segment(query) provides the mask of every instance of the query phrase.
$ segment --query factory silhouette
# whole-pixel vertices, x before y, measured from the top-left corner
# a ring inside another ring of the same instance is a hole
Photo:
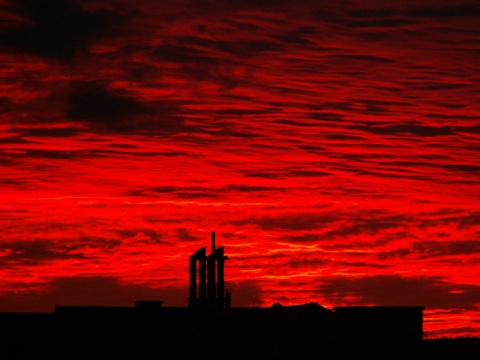
[[[231,292],[225,293],[224,270],[225,260],[229,259],[224,253],[224,247],[216,247],[215,240],[215,232],[212,232],[211,239],[212,253],[206,256],[207,248],[203,247],[190,256],[189,271],[189,307],[196,308],[212,308],[223,309],[224,307],[231,308]]]
[[[270,307],[232,307],[232,293],[225,289],[224,268],[227,257],[223,246],[217,247],[215,243],[215,233],[212,231],[211,252],[208,256],[206,246],[199,249],[189,257],[189,290],[188,307],[164,307],[162,301],[138,300],[130,307],[76,306],[56,306],[53,313],[0,313],[0,322],[5,331],[0,341],[0,358],[5,359],[28,359],[45,356],[51,360],[62,359],[141,359],[224,359],[229,360],[268,359],[434,359],[423,351],[423,306],[362,306],[326,308],[315,302],[285,307],[277,302]]]

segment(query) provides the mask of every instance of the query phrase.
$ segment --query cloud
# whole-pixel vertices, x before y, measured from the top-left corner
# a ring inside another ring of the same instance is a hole
[[[214,45],[217,49],[223,51],[232,55],[236,58],[246,57],[250,57],[265,52],[279,51],[283,50],[283,46],[274,42],[270,40],[237,40],[233,41],[226,41],[218,42]]]
[[[296,260],[292,260],[287,262],[286,265],[294,269],[304,269],[302,268],[308,269],[317,268],[321,266],[324,266],[328,264],[332,264],[330,260],[318,259],[310,259],[298,257]]]
[[[22,311],[53,312],[55,305],[64,306],[134,306],[134,302],[138,300],[163,300],[165,306],[186,306],[188,297],[187,288],[174,286],[159,288],[152,288],[144,285],[128,284],[122,284],[114,277],[67,277],[56,279],[49,283],[42,292],[35,291],[18,293],[14,292],[7,293],[0,296],[0,307],[1,311],[15,312]]]
[[[345,60],[348,62],[357,63],[360,61],[370,62],[373,63],[392,63],[395,61],[382,57],[367,55],[339,54],[337,55],[332,55],[328,57],[336,62],[342,61]]]
[[[477,228],[480,223],[480,211],[475,211],[473,212],[460,218],[459,219],[458,230],[472,228]]]
[[[376,7],[367,8],[365,6],[349,11],[348,15],[354,18],[367,19],[371,18],[388,19],[395,21],[395,19],[407,17],[408,18],[416,18],[420,19],[427,18],[442,18],[475,17],[480,14],[480,7],[472,4],[471,3],[451,5],[439,4],[435,6],[416,6],[417,4],[409,7],[406,2],[403,8],[394,5],[397,5],[393,3],[388,7]]]
[[[253,193],[262,192],[260,193],[271,191],[279,191],[284,193],[285,189],[273,187],[266,186],[246,185],[230,185],[226,186],[226,191],[238,192],[243,193]]]
[[[379,253],[379,258],[382,259],[412,257],[422,259],[433,257],[459,255],[471,255],[480,253],[480,242],[475,240],[469,240],[465,241],[445,241],[441,242],[437,241],[422,241],[413,243],[412,248],[401,248],[391,251]]]
[[[455,308],[468,309],[477,309],[480,304],[480,286],[475,285],[457,284],[445,282],[439,277],[427,277],[405,278],[395,275],[378,275],[356,278],[338,277],[324,280],[317,288],[320,293],[332,303],[344,303],[353,297],[356,305],[360,305],[413,306],[423,306],[434,309],[451,309]]]
[[[56,260],[75,259],[84,258],[83,254],[73,253],[69,253],[74,247],[63,247],[59,246],[52,241],[44,240],[37,240],[35,241],[18,241],[14,243],[1,243],[0,248],[0,253],[2,253],[2,264],[0,267],[11,267],[21,265],[26,265],[30,266],[52,261]]]
[[[295,243],[300,242],[314,242],[318,241],[322,239],[322,236],[318,234],[309,233],[305,233],[301,235],[286,235],[281,238],[287,241]]]
[[[36,149],[30,150],[24,152],[23,154],[13,155],[13,157],[26,158],[51,159],[64,160],[70,160],[75,159],[79,152],[75,151],[50,150],[49,150]]]
[[[80,50],[85,50],[92,42],[105,34],[112,24],[120,20],[112,11],[104,9],[93,11],[84,10],[78,3],[72,0],[11,0],[11,12],[25,20],[18,26],[14,26],[1,32],[0,37],[1,42],[5,48],[17,52],[59,60],[69,60]]]
[[[199,85],[204,82],[212,82],[218,84],[221,93],[237,88],[239,85],[244,84],[246,80],[236,75],[236,69],[239,64],[239,57],[250,57],[265,51],[272,47],[269,41],[265,41],[264,44],[255,42],[229,40],[227,41],[211,40],[202,36],[195,36],[182,36],[170,38],[160,45],[155,47],[152,52],[152,56],[159,66],[173,67],[177,77],[183,78],[190,83],[194,82]]]
[[[265,230],[302,230],[319,228],[323,225],[335,221],[335,217],[332,215],[305,213],[293,213],[291,214],[283,214],[275,216],[270,216],[252,217],[245,219],[236,221],[232,221],[232,225],[241,226],[254,224]]]
[[[415,21],[403,19],[373,19],[375,20],[359,21],[353,21],[347,25],[355,28],[371,28],[369,27],[379,28],[400,27],[406,25],[411,25],[416,23]]]
[[[4,114],[10,113],[11,112],[15,110],[15,104],[13,100],[12,102],[12,99],[6,96],[0,96],[0,111]]]
[[[446,165],[445,167],[452,170],[456,171],[469,172],[476,174],[480,174],[480,166],[475,165],[463,164],[455,164],[453,165]]]
[[[314,178],[327,176],[331,176],[332,174],[326,171],[314,170],[297,166],[288,168],[286,167],[280,170],[268,172],[266,171],[245,171],[245,176],[251,177],[266,178],[293,178],[291,177],[308,178],[312,177]]]
[[[455,134],[454,129],[450,126],[444,126],[438,127],[413,124],[395,124],[397,125],[379,126],[353,126],[352,129],[355,129],[381,135],[406,135],[418,137],[425,137],[438,136],[451,135]]]
[[[155,101],[147,103],[138,99],[132,94],[126,91],[112,88],[100,81],[75,83],[73,84],[67,111],[67,116],[71,119],[85,121],[93,131],[106,132],[126,133],[147,131],[172,132],[182,129],[183,120],[180,114],[180,108],[176,103],[165,101]]]
[[[70,105],[68,112],[68,116],[73,119],[81,119],[99,123],[103,123],[112,128],[126,126],[129,124],[123,124],[125,120],[139,114],[143,114],[146,110],[145,106],[142,103],[130,96],[125,91],[108,89],[105,85],[98,82],[92,82],[90,83],[78,83],[73,85],[73,90],[71,94]]]
[[[303,212],[273,215],[257,216],[252,216],[242,219],[230,222],[236,226],[255,225],[264,230],[272,230],[307,231],[307,233],[284,236],[283,239],[289,239],[294,242],[304,241],[329,240],[347,239],[348,237],[362,235],[365,237],[370,236],[374,236],[385,231],[396,232],[403,228],[404,224],[413,221],[409,216],[401,215],[392,215],[382,210],[380,211],[366,211],[361,214],[356,213],[332,211],[322,212]]]
[[[129,191],[128,194],[138,196],[148,196],[158,194],[168,194],[173,196],[177,198],[187,199],[210,198],[217,198],[221,197],[220,191],[218,189],[196,186],[183,187],[179,186],[163,186],[159,187],[154,187],[135,190]]]
[[[28,137],[53,137],[62,138],[74,136],[80,132],[80,129],[71,126],[51,127],[46,126],[43,128],[26,128],[21,130],[22,135]]]
[[[176,236],[179,241],[196,241],[200,239],[192,234],[190,229],[185,228],[178,228],[176,231]]]
[[[138,241],[144,243],[158,243],[162,242],[163,238],[163,234],[160,232],[153,229],[143,229],[131,229],[115,230],[115,232],[119,234],[123,239],[130,239],[134,238]]]
[[[407,16],[410,16],[416,18],[432,18],[473,17],[478,17],[480,14],[480,6],[469,4],[458,4],[460,5],[449,6],[427,7],[417,7],[409,9],[404,12]]]
[[[330,176],[332,174],[331,173],[323,171],[315,170],[295,170],[291,169],[293,170],[287,170],[290,176],[301,177],[314,177],[314,178],[326,176]]]
[[[288,44],[294,44],[298,45],[305,46],[313,45],[314,43],[306,38],[309,36],[316,34],[316,28],[312,26],[301,26],[294,29],[288,30],[280,34],[276,34],[272,37],[277,39],[288,46]]]
[[[414,243],[413,247],[413,251],[420,254],[422,256],[427,256],[458,255],[470,255],[480,253],[480,242],[477,240],[472,240],[468,241],[458,241],[440,242],[432,241],[418,242]]]
[[[195,48],[177,44],[164,44],[157,47],[153,52],[153,56],[161,60],[171,62],[185,64],[204,64],[211,65],[217,63],[218,59],[210,56],[205,52]]]

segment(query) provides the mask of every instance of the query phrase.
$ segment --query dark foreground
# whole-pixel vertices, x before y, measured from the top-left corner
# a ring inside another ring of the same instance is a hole
[[[416,341],[416,337],[402,336],[400,331],[395,338],[392,331],[378,331],[370,323],[363,324],[353,332],[344,325],[338,326],[331,313],[320,307],[308,308],[272,310],[248,309],[227,312],[185,310],[181,308],[171,308],[166,311],[143,311],[139,309],[91,308],[71,308],[51,314],[30,314],[6,313],[0,314],[2,331],[0,359],[25,359],[46,358],[52,360],[92,359],[113,360],[133,359],[137,360],[188,359],[267,360],[340,359],[457,359],[480,359],[480,338],[468,338],[425,340]]]

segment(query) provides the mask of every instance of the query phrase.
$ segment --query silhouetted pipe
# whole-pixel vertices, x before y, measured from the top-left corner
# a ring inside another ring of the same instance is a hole
[[[207,279],[206,270],[206,248],[202,248],[204,249],[203,251],[202,258],[199,262],[199,297],[200,301],[204,304],[206,300]]]
[[[225,304],[224,301],[224,259],[225,261],[224,252],[224,248],[223,246],[218,248],[215,252],[215,256],[217,261],[217,302],[216,307],[220,309],[223,309]]]
[[[216,248],[215,241],[215,233],[213,230],[211,233],[211,239],[212,249],[212,253],[214,252]]]
[[[209,307],[216,307],[216,271],[216,261],[215,254],[213,251],[207,258],[207,301]]]
[[[194,254],[190,256],[189,269],[189,306],[194,307],[206,302],[206,249],[207,248],[203,247],[198,250]],[[199,264],[199,274],[198,278],[199,282],[198,287],[199,293],[197,297],[197,261]]]
[[[190,307],[196,306],[196,260],[192,255],[189,260],[189,296],[188,303]]]

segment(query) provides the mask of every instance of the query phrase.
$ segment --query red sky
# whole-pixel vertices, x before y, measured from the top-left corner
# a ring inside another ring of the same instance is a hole
[[[165,306],[187,306],[188,257],[201,246],[209,246],[211,230],[217,232],[217,243],[227,250],[226,276],[235,306],[294,304],[315,301],[327,307],[350,305],[425,305],[425,337],[480,335],[480,7],[473,1],[273,1],[41,0],[0,0],[0,311],[53,311],[55,305],[133,305],[134,300],[163,299]]]

